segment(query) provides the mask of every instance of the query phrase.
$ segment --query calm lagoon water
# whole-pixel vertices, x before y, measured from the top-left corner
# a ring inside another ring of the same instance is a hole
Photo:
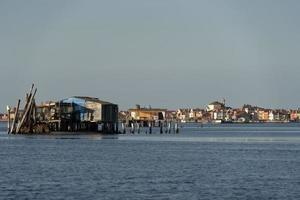
[[[201,127],[196,124],[184,125],[179,134],[130,134],[115,136],[84,135],[54,136],[15,136],[7,135],[5,129],[6,124],[0,124],[0,199],[186,199],[300,199],[300,124],[283,124],[213,125]]]

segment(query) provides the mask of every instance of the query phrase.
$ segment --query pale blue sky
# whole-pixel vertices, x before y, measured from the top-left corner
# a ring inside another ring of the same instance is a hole
[[[244,103],[274,108],[300,108],[299,76],[300,72],[300,0],[206,0],[109,0],[105,1],[73,0],[34,0],[0,0],[0,94],[0,111],[4,111],[6,105],[15,103],[30,87],[32,81],[36,83],[39,90],[37,96],[37,101],[55,100],[74,95],[86,95],[93,96],[116,103],[123,109],[139,104],[154,107],[166,107],[173,109],[180,107],[203,107],[211,101],[225,97],[230,106],[239,107]]]

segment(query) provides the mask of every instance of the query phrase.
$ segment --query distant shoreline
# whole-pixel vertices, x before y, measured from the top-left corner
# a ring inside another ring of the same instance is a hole
[[[220,122],[222,123],[214,122],[179,122],[182,124],[188,124],[192,123],[199,124],[204,124],[202,125],[207,124],[277,124],[275,123],[282,124],[296,123],[300,123],[300,122],[296,121],[268,121],[264,122],[229,122],[231,123],[225,122]],[[1,118],[0,122],[8,122],[8,120],[2,120]]]
[[[257,121],[253,122],[179,122],[182,124],[189,124],[193,123],[206,125],[204,124],[211,124],[215,125],[222,124],[296,124],[300,123],[300,122],[296,121],[267,121],[263,122],[265,121],[258,122],[260,121]]]

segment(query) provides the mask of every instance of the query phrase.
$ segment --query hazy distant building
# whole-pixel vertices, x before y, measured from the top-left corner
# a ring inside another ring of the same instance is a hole
[[[153,108],[142,108],[138,105],[133,109],[129,109],[130,116],[132,120],[139,121],[156,121],[165,120],[166,116],[167,109]]]
[[[206,109],[209,113],[211,111],[225,109],[225,104],[217,101],[213,102],[207,105]]]

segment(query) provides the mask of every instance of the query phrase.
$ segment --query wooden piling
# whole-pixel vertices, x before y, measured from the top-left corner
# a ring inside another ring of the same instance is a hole
[[[167,126],[168,122],[166,120],[164,123],[165,133],[168,133],[168,127]]]
[[[152,125],[150,121],[149,124],[149,134],[152,134]]]
[[[11,128],[10,132],[13,133],[15,133],[16,129],[16,124],[18,121],[19,108],[21,100],[19,98],[17,105],[14,118]]]
[[[27,109],[29,102],[31,98],[34,86],[34,84],[32,84],[29,95],[27,92],[26,95],[26,100],[25,104],[24,111]],[[24,113],[23,114],[24,116]]]
[[[175,133],[179,133],[179,129],[177,121],[175,124]]]
[[[137,129],[137,133],[140,134],[140,125],[137,121],[136,125]]]
[[[11,129],[10,120],[10,108],[11,107],[7,106],[8,118],[8,131],[7,129],[8,133],[9,135],[10,133],[10,127]]]
[[[134,134],[135,132],[134,123],[132,121],[131,126],[131,133]]]
[[[163,134],[163,125],[164,124],[160,123],[160,134]]]
[[[126,134],[126,128],[124,123],[121,124],[122,129],[122,133],[125,134]]]

